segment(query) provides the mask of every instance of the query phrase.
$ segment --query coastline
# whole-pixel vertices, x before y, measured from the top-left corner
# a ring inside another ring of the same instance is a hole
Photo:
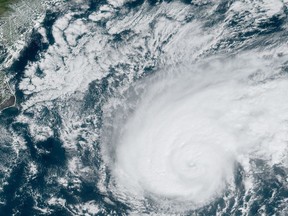
[[[6,80],[6,78],[3,71],[0,71],[0,112],[8,108],[13,107],[15,106],[16,102],[16,98],[9,84]]]
[[[14,94],[13,94],[9,84],[5,81],[5,73],[2,71],[0,71],[0,112],[11,107],[14,107],[16,103],[16,98]],[[17,0],[0,0],[0,18],[4,16],[6,15],[4,14],[11,12],[12,10],[12,8],[10,6],[11,3],[17,2]]]
[[[14,95],[12,96],[6,100],[1,103],[0,106],[0,112],[11,107],[14,107],[16,103],[16,98]]]

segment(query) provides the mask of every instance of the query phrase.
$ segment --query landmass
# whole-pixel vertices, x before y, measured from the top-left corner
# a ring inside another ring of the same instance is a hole
[[[13,93],[9,85],[6,80],[6,78],[4,74],[4,72],[0,71],[0,111],[4,110],[5,109],[15,105],[16,99],[16,98]]]
[[[10,9],[9,4],[18,1],[16,0],[0,0],[0,16],[1,16],[6,12],[10,10],[11,10],[11,7]]]
[[[0,111],[1,111],[7,108],[15,105],[16,99],[11,90],[6,80],[5,73],[2,71],[0,71]],[[19,1],[17,0],[0,0],[0,20],[4,15],[5,17],[5,13],[11,11],[11,9],[9,6],[9,4]]]

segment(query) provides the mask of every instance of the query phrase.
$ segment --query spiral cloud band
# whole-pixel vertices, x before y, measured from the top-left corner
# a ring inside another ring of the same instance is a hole
[[[284,89],[288,81],[255,58],[252,62],[244,58],[239,59],[211,60],[193,65],[175,67],[160,71],[157,75],[134,86],[134,93],[127,97],[127,101],[122,103],[134,107],[132,112],[126,112],[125,120],[114,122],[114,132],[111,139],[113,151],[110,156],[114,158],[114,162],[110,164],[113,175],[116,194],[126,200],[142,200],[149,199],[156,203],[173,203],[175,208],[176,204],[186,205],[188,209],[197,208],[207,204],[224,193],[228,188],[233,189],[235,164],[241,164],[241,158],[249,158],[250,151],[268,146],[279,139],[277,129],[284,125],[283,120],[288,116],[281,116],[276,112],[284,109],[288,110],[288,103],[284,103],[280,109],[280,103],[285,101]],[[115,116],[123,116],[123,109],[120,110]],[[275,79],[276,75],[282,79]]]

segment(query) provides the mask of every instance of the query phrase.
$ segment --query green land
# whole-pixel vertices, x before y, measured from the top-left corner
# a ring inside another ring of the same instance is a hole
[[[3,16],[4,13],[10,11],[11,11],[11,7],[10,9],[9,4],[18,1],[16,0],[0,0],[0,16]]]

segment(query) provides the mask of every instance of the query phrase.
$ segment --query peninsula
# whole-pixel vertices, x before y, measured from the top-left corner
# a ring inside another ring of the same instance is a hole
[[[7,83],[6,78],[4,74],[4,72],[0,71],[0,111],[4,110],[5,109],[15,105],[16,99],[16,98],[13,93],[11,89],[10,88],[9,84]]]

